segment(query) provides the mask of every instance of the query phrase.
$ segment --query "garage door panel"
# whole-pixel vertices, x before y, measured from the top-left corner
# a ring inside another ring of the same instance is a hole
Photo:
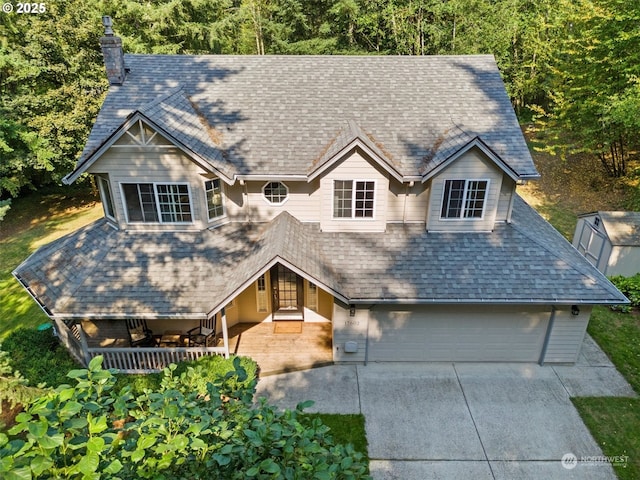
[[[467,308],[425,307],[400,311],[373,309],[371,313],[368,357],[369,361],[498,361],[535,362],[539,360],[550,313],[541,307],[534,312],[502,307],[486,308],[471,310]]]

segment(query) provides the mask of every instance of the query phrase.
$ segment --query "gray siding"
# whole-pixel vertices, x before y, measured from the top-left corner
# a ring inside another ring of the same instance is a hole
[[[368,361],[486,361],[539,362],[550,314],[550,308],[525,306],[521,307],[507,306],[434,306],[382,307],[377,305],[370,313],[368,348]]]
[[[393,179],[389,179],[389,187],[387,209],[387,222],[404,223],[425,223],[429,199],[429,192],[428,185],[416,181],[411,188],[408,183],[401,183]]]
[[[320,223],[322,231],[352,231],[356,232],[369,231],[385,231],[387,216],[387,205],[389,186],[388,175],[356,151],[346,158],[339,162],[320,179],[321,201]],[[374,218],[353,219],[333,218],[333,188],[334,180],[375,180],[375,195]]]
[[[285,180],[281,182],[288,187],[288,197],[281,205],[275,205],[268,202],[263,195],[263,188],[267,181],[249,181],[243,186],[238,182],[234,185],[227,188],[227,214],[232,221],[269,221],[285,210],[302,222],[318,222],[320,217],[320,204],[321,200],[320,181],[316,181],[309,183],[305,181],[291,181]]]
[[[354,362],[361,363],[366,360],[366,348],[367,330],[369,319],[369,311],[366,309],[357,309],[354,317],[350,317],[349,306],[335,300],[333,306],[332,323],[333,321],[333,357],[335,362],[342,363],[349,363]],[[344,353],[345,342],[354,341],[358,343],[358,349],[356,353]]]
[[[112,147],[93,164],[88,171],[95,174],[108,174],[117,221],[120,228],[125,229],[147,229],[151,227],[147,224],[127,224],[122,190],[120,186],[123,183],[151,183],[155,182],[174,183],[188,183],[192,202],[194,223],[188,224],[172,225],[153,224],[153,229],[186,229],[190,228],[201,229],[208,226],[204,184],[206,172],[198,166],[188,157],[176,148],[156,146],[120,146],[116,145]]]
[[[503,178],[498,201],[498,205],[496,213],[496,222],[502,222],[510,219],[510,208],[512,205],[512,197],[515,191],[516,184],[512,179],[504,175]]]
[[[503,173],[494,163],[489,160],[477,149],[472,149],[450,165],[432,179],[427,228],[430,231],[489,231],[493,229],[496,221],[496,215],[501,194]],[[489,180],[489,188],[483,219],[440,219],[445,180],[457,180],[475,179],[480,180]]]
[[[571,314],[570,307],[562,307],[554,312],[553,324],[550,333],[545,355],[542,359],[543,363],[575,363],[579,354],[591,313],[591,307],[580,305],[580,314],[576,316]]]
[[[608,259],[608,265],[604,273],[609,276],[619,275],[632,276],[640,272],[640,247],[636,246],[612,246],[605,253]]]

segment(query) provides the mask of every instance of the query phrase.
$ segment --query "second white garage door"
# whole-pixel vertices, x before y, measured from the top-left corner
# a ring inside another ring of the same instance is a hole
[[[542,306],[534,310],[530,307],[522,308],[511,306],[495,306],[481,307],[437,306],[411,307],[401,310],[396,307],[388,308],[376,306],[370,312],[368,343],[368,361],[479,361],[534,362],[539,361],[551,310]]]

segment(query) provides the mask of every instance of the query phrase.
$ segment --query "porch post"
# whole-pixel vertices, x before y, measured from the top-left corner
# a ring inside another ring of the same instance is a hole
[[[222,329],[223,339],[225,351],[225,358],[229,359],[229,343],[227,323],[226,314],[226,310],[224,307],[221,311],[221,317]]]
[[[90,355],[88,351],[88,344],[86,336],[84,331],[82,327],[82,320],[77,323],[80,340],[82,350],[85,361],[87,368],[91,360]]]

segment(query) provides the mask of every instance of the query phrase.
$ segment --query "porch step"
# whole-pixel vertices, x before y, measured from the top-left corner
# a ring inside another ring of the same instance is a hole
[[[273,321],[303,321],[303,316],[301,312],[284,312],[273,312]]]

